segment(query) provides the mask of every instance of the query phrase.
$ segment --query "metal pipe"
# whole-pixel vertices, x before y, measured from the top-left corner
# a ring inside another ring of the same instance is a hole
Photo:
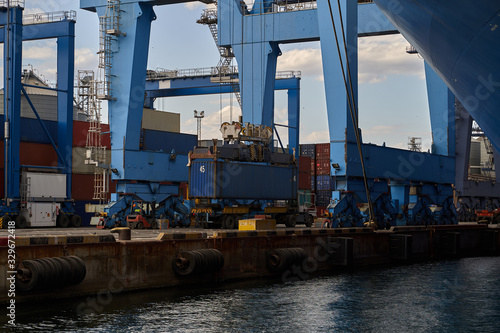
[[[61,92],[67,92],[66,90],[62,90],[60,89],[47,87],[41,86],[32,85],[28,84],[21,84],[25,87],[30,87],[39,89],[43,89],[52,91]]]

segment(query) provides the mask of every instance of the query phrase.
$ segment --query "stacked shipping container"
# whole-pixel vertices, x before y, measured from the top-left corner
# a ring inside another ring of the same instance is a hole
[[[299,170],[298,189],[301,190],[311,190],[311,158],[306,156],[300,156],[299,159]]]
[[[311,184],[310,188],[312,192],[315,190],[315,181],[316,159],[316,152],[315,145],[313,144],[303,144],[305,145],[300,145],[300,156],[309,157],[310,159],[310,164]]]
[[[311,169],[311,190],[315,193],[317,210],[318,217],[319,216],[323,215],[326,210],[326,208],[329,204],[332,193],[330,170],[331,169],[330,156],[330,143],[325,143],[323,144],[305,144],[300,146],[300,152],[301,156],[306,156],[311,157],[312,168]]]

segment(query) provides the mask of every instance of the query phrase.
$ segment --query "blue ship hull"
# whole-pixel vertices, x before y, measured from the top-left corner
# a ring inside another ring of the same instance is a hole
[[[396,2],[392,0],[373,0],[399,31],[417,50],[429,64],[440,76],[476,121],[496,148],[500,151],[500,1],[486,0],[404,0]]]

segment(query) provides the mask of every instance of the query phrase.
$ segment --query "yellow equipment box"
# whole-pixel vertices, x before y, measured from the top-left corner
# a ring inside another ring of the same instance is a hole
[[[239,230],[247,231],[258,230],[276,230],[276,220],[274,219],[248,219],[246,220],[240,220],[239,223]]]

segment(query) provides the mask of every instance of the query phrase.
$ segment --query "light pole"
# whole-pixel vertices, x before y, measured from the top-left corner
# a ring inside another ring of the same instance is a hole
[[[194,118],[198,119],[197,120],[197,130],[198,144],[201,140],[201,121],[204,117],[204,111],[200,111],[194,110]]]

